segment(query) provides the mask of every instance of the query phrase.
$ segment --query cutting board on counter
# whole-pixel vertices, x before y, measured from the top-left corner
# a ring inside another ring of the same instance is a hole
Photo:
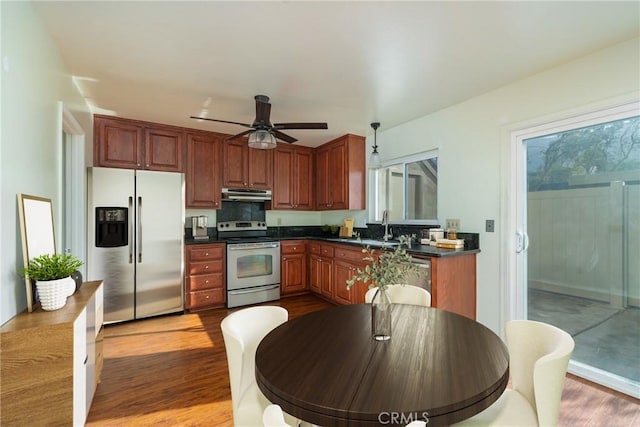
[[[340,227],[339,236],[340,237],[348,237],[348,238],[352,237],[353,231],[353,226],[354,220],[351,218],[345,218],[344,223],[344,225]]]

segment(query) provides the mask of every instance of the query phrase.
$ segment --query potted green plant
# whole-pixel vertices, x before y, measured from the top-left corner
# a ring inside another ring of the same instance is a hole
[[[386,287],[394,285],[404,285],[408,274],[412,273],[421,274],[420,269],[412,262],[411,257],[407,250],[413,236],[401,235],[398,243],[393,250],[382,250],[379,255],[368,245],[362,250],[364,254],[363,261],[368,262],[364,268],[358,268],[352,278],[346,281],[348,290],[358,281],[369,283],[369,288],[376,287],[379,288],[372,301],[372,330],[373,338],[377,340],[386,340],[391,338],[391,303],[386,292]]]
[[[46,254],[34,258],[30,260],[28,265],[23,269],[22,273],[25,277],[36,281],[36,286],[41,304],[43,310],[52,311],[63,307],[66,303],[66,298],[75,292],[76,285],[74,280],[70,276],[83,264],[81,260],[71,254]]]

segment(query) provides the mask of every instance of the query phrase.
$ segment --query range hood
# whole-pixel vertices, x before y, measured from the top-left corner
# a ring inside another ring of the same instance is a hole
[[[271,190],[250,189],[242,188],[238,189],[230,188],[222,188],[222,199],[230,201],[267,201],[271,200],[272,194]]]

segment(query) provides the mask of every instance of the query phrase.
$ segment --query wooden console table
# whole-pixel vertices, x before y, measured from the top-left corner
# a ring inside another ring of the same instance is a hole
[[[103,289],[101,281],[85,282],[80,290],[68,298],[65,307],[54,311],[44,311],[39,308],[30,313],[24,311],[0,327],[0,406],[0,426],[48,425],[66,425],[83,426],[102,370],[103,306]]]

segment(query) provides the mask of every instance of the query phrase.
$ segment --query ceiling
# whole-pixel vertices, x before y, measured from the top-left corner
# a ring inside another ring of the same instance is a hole
[[[370,122],[381,121],[379,132],[617,43],[640,35],[640,2],[364,2],[237,1],[161,2],[50,2],[36,2],[36,7],[53,37],[66,64],[94,112],[233,134],[244,130],[241,126],[191,120],[191,114],[251,124],[255,114],[254,94],[264,94],[272,98],[271,122],[328,122],[328,130],[292,130],[286,132],[299,139],[299,145],[315,146],[346,133],[371,134]]]

